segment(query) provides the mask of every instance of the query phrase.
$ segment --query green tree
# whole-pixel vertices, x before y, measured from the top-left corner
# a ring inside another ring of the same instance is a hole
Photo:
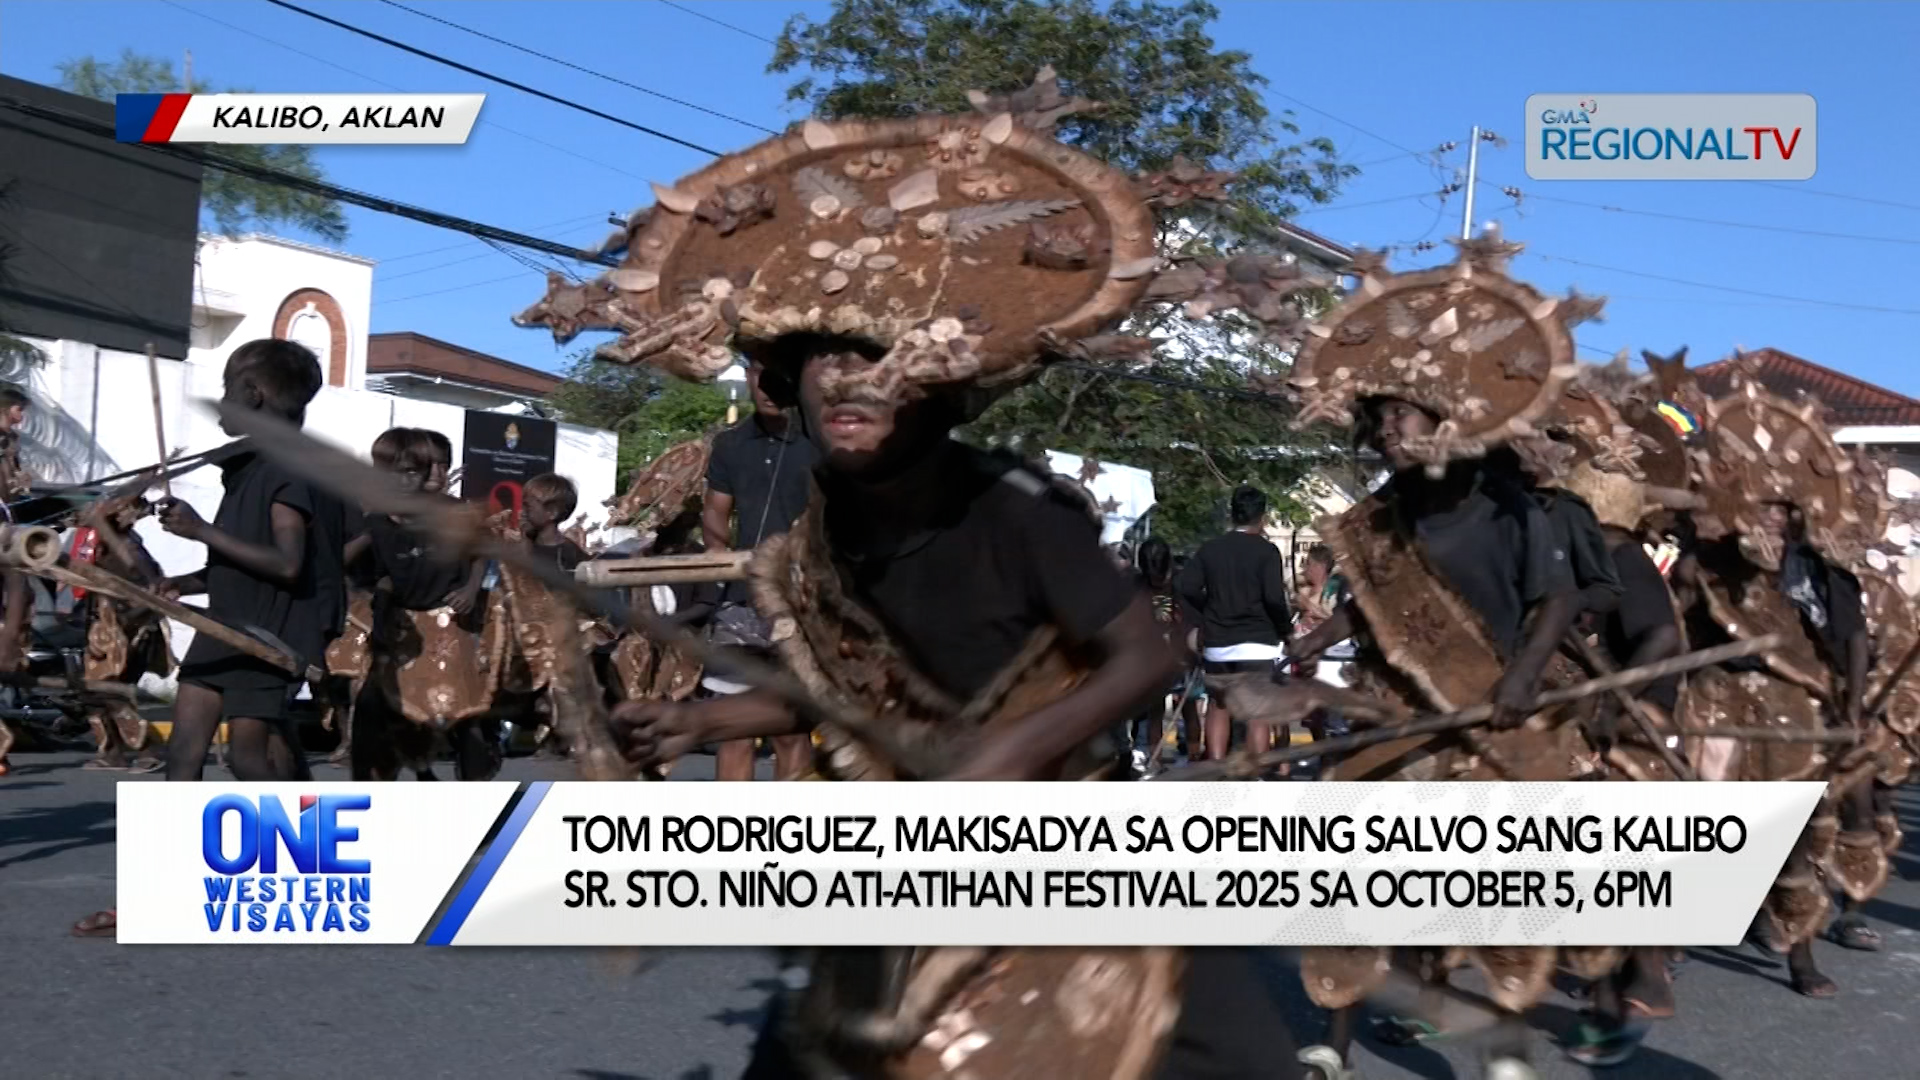
[[[613,431],[619,436],[617,463],[619,483],[623,490],[634,473],[672,446],[698,437],[724,421],[727,410],[727,396],[717,387],[674,379],[647,365],[628,366],[595,361],[589,349],[576,354],[563,382],[548,401],[566,421]]]
[[[1167,168],[1177,157],[1240,174],[1227,201],[1164,212],[1158,233],[1163,253],[1187,255],[1262,249],[1280,223],[1306,205],[1330,202],[1356,170],[1339,163],[1330,140],[1301,136],[1290,114],[1270,111],[1247,52],[1217,49],[1207,30],[1218,10],[1201,0],[1183,3],[1004,0],[839,0],[825,21],[791,18],[775,45],[769,71],[800,74],[787,93],[825,119],[906,116],[925,111],[968,111],[970,89],[1000,94],[1025,87],[1044,65],[1054,67],[1063,93],[1097,102],[1104,108],[1061,117],[1055,136],[1124,169],[1139,173]],[[1217,509],[1234,486],[1250,482],[1265,488],[1281,516],[1302,521],[1308,512],[1293,496],[1307,473],[1336,456],[1325,434],[1290,431],[1291,408],[1281,401],[1244,401],[1063,366],[1007,396],[963,434],[976,441],[1015,446],[1030,455],[1049,448],[1153,470],[1157,493],[1156,532],[1177,544],[1191,543],[1218,528]],[[1161,341],[1150,359],[1129,369],[1131,374],[1238,390],[1280,383],[1291,358],[1235,314],[1200,323],[1171,308],[1142,314],[1133,328]]]
[[[231,236],[248,223],[297,227],[336,245],[348,236],[348,223],[337,201],[209,168],[202,186],[202,209],[221,231]],[[137,54],[129,48],[115,61],[103,62],[90,56],[59,63],[62,89],[108,102],[120,93],[215,92],[211,84],[198,79],[185,86],[168,60]],[[309,146],[233,144],[218,147],[222,156],[316,180],[326,179]],[[231,88],[223,92],[246,93],[247,89]]]

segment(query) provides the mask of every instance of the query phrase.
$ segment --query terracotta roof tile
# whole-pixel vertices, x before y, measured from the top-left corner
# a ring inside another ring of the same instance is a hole
[[[1829,411],[1834,427],[1920,424],[1920,401],[1787,353],[1765,347],[1748,354],[1757,364],[1758,380],[1769,391],[1790,398],[1806,393],[1820,402]],[[1710,396],[1721,396],[1729,391],[1733,372],[1731,358],[1704,365],[1693,372]]]

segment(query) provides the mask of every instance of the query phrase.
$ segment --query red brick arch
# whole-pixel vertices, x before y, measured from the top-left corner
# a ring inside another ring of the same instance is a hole
[[[346,386],[349,359],[346,321],[342,310],[336,300],[325,291],[305,287],[291,293],[283,300],[274,317],[272,335],[276,338],[286,338],[293,316],[302,311],[311,302],[319,314],[326,320],[330,330],[330,353],[326,381],[329,386]]]

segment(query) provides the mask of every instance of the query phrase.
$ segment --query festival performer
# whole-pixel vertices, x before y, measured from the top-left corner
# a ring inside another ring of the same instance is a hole
[[[1296,362],[1292,383],[1303,395],[1300,422],[1353,423],[1356,442],[1380,452],[1394,472],[1385,486],[1347,512],[1315,524],[1334,554],[1353,598],[1296,646],[1300,659],[1311,662],[1328,646],[1362,633],[1355,688],[1413,711],[1450,711],[1490,700],[1497,707],[1491,731],[1402,739],[1360,750],[1330,763],[1322,776],[1339,780],[1569,780],[1591,751],[1568,706],[1529,718],[1528,705],[1544,685],[1568,685],[1582,676],[1558,651],[1582,609],[1582,597],[1553,524],[1529,493],[1530,481],[1503,445],[1547,418],[1576,373],[1570,324],[1595,313],[1596,303],[1575,297],[1555,302],[1504,275],[1505,260],[1519,247],[1492,238],[1462,242],[1454,264],[1411,274],[1388,274],[1377,255],[1360,260],[1360,288],[1314,328]],[[1507,1016],[1489,1047],[1490,1072],[1529,1076],[1521,1015],[1545,994],[1559,962],[1590,979],[1611,970],[1612,958],[1600,951],[1484,947],[1464,950],[1405,950],[1401,960],[1439,988],[1449,967],[1466,956],[1486,973],[1491,999]],[[1346,1076],[1356,1005],[1388,976],[1387,949],[1308,949],[1301,969],[1310,998],[1337,1013],[1326,1045],[1309,1049],[1304,1057],[1329,1077]],[[1432,1022],[1408,1019],[1383,1024],[1383,1035],[1407,1038],[1438,1033]]]
[[[1789,633],[1788,645],[1764,658],[1698,672],[1688,699],[1689,727],[1785,725],[1817,732],[1831,725],[1865,731],[1864,697],[1872,659],[1859,582],[1846,568],[1863,543],[1851,488],[1852,463],[1825,432],[1815,403],[1793,405],[1765,391],[1738,360],[1731,395],[1708,403],[1703,419],[1710,451],[1695,458],[1695,483],[1708,505],[1695,518],[1702,540],[1674,569],[1683,590],[1688,641],[1695,649],[1772,632]],[[1812,944],[1832,906],[1823,877],[1834,879],[1851,897],[1870,898],[1886,880],[1887,857],[1872,821],[1871,789],[1864,781],[1876,767],[1866,744],[1835,760],[1818,743],[1753,743],[1737,748],[1719,779],[1792,780],[1826,778],[1829,788],[1761,908],[1769,945],[1788,956],[1791,986],[1808,997],[1832,997],[1839,987],[1815,965]]]
[[[18,454],[20,434],[32,401],[21,389],[0,383],[0,507],[19,501],[30,492],[34,478]],[[27,640],[30,630],[31,591],[25,575],[11,571],[0,576],[0,603],[5,613],[0,618],[0,677],[23,671],[27,661]],[[7,755],[17,736],[8,722],[0,718],[0,778],[8,773]]]
[[[712,439],[704,437],[671,447],[637,473],[627,492],[612,501],[608,526],[637,529],[636,553],[651,556],[690,554],[704,550],[704,493]],[[638,632],[629,632],[616,639],[608,658],[609,683],[619,701],[684,700],[696,691],[702,667],[681,651]],[[629,604],[693,630],[701,627],[716,608],[721,591],[715,584],[694,585],[690,583],[629,589]]]
[[[598,355],[621,362],[651,361],[682,377],[711,378],[731,362],[730,341],[760,364],[762,391],[786,408],[823,457],[806,510],[789,533],[762,541],[752,563],[753,594],[788,670],[818,699],[875,717],[888,737],[797,713],[763,690],[703,702],[621,705],[620,733],[632,761],[665,762],[704,740],[797,734],[814,718],[821,774],[836,779],[1067,779],[1114,765],[1097,738],[1163,687],[1175,666],[1146,600],[1107,559],[1086,513],[1042,474],[950,439],[951,430],[1055,357],[1137,355],[1139,348],[1101,334],[1146,298],[1247,306],[1275,323],[1299,272],[1267,258],[1182,266],[1156,279],[1152,201],[1175,206],[1226,178],[1185,168],[1136,190],[1127,178],[1046,136],[1052,119],[1085,104],[1063,100],[1046,71],[1037,88],[1006,99],[978,95],[978,115],[806,125],[658,191],[659,205],[610,276],[609,303],[555,327],[616,326],[627,334]],[[1182,987],[1178,949],[811,950],[812,979],[772,1013],[748,1075],[1042,1076],[1140,1079],[1164,1063],[1167,1075],[1283,1075],[1297,1068],[1280,1018],[1241,950],[1191,950]],[[883,990],[885,956],[905,962],[903,992]],[[990,966],[997,993],[963,1002]]]
[[[444,733],[453,746],[457,779],[489,780],[500,768],[499,739],[483,717],[492,704],[491,682],[485,667],[475,618],[484,567],[475,560],[444,556],[405,522],[380,513],[366,516],[366,530],[376,575],[381,584],[373,604],[372,669],[356,710],[361,736],[355,740],[354,773],[357,779],[393,779],[403,761],[418,761],[430,751],[436,731]],[[403,429],[394,461],[395,480],[403,492],[425,491],[435,467],[434,445],[423,430]]]
[[[1920,682],[1911,667],[1901,672],[1901,665],[1920,636],[1920,621],[1880,547],[1893,520],[1893,498],[1887,494],[1887,464],[1864,451],[1853,455],[1853,491],[1862,545],[1848,568],[1859,584],[1873,667],[1866,677],[1866,748],[1875,764],[1870,779],[1842,768],[1839,783],[1852,788],[1841,794],[1841,831],[1837,837],[1836,858],[1860,865],[1872,881],[1872,867],[1856,853],[1875,835],[1889,860],[1901,845],[1901,828],[1892,795],[1911,775],[1915,752],[1907,738],[1920,726]],[[1867,925],[1861,910],[1871,898],[1863,887],[1845,888],[1845,877],[1858,875],[1837,870],[1827,875],[1840,881],[1839,914],[1825,936],[1844,949],[1881,951],[1880,932]]]
[[[340,743],[328,760],[334,764],[350,763],[353,713],[372,667],[373,604],[380,577],[371,552],[371,537],[367,534],[364,512],[352,507],[347,513],[349,539],[342,554],[348,588],[346,615],[341,635],[328,645],[325,658],[328,676],[320,693],[326,711],[322,723],[340,733]],[[369,455],[374,466],[383,472],[398,473],[397,462],[411,429],[398,427],[382,432],[371,445]]]
[[[1650,381],[1625,375],[1624,353],[1613,368],[1586,370],[1561,404],[1561,430],[1572,453],[1558,486],[1568,500],[1576,499],[1596,519],[1620,593],[1615,608],[1584,626],[1615,671],[1647,665],[1681,654],[1686,648],[1675,599],[1645,547],[1649,519],[1666,509],[1691,506],[1686,438],[1661,411]],[[1591,1067],[1617,1066],[1632,1056],[1651,1029],[1651,1021],[1675,1015],[1668,949],[1637,947],[1626,950],[1621,968],[1595,981],[1590,1012],[1565,1046],[1569,1058]],[[1668,760],[1654,741],[1677,742],[1670,734],[1680,713],[1683,678],[1675,676],[1598,699],[1588,734],[1608,779],[1657,780],[1681,779],[1679,756]],[[1630,708],[1646,719],[1653,731],[1638,730],[1621,715]]]
[[[340,502],[257,454],[242,454],[223,461],[225,493],[214,522],[203,521],[190,505],[177,499],[162,506],[160,523],[170,532],[208,546],[208,565],[201,571],[168,579],[168,592],[208,595],[208,615],[232,626],[253,628],[270,634],[299,657],[319,659],[343,621],[344,510]],[[298,677],[203,634],[196,635],[181,666],[168,751],[168,780],[199,780],[216,730],[223,720],[230,725],[230,765],[237,779],[248,781],[311,778],[289,720]],[[318,359],[301,345],[278,339],[259,339],[242,345],[229,356],[224,375],[226,404],[303,423],[306,407],[323,384]]]
[[[146,606],[105,596],[96,591],[86,597],[88,633],[84,659],[84,678],[90,682],[115,682],[132,688],[149,672],[165,679],[174,675],[175,665],[168,637],[167,620]],[[131,701],[114,696],[89,704],[88,721],[96,739],[97,753],[82,768],[153,772],[165,767],[164,761],[148,749],[148,724]],[[113,542],[100,544],[94,562],[116,576],[131,581],[152,583],[164,580],[165,574],[132,527],[151,510],[145,499],[134,496],[100,510],[97,528],[114,530]]]

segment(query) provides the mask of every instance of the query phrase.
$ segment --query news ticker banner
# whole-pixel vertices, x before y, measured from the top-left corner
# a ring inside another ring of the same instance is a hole
[[[1822,794],[1822,783],[1007,783],[541,783],[176,785],[128,782],[118,785],[118,940],[124,943],[328,943],[556,946],[737,945],[1736,945]]]
[[[485,98],[485,94],[172,94],[118,94],[115,103],[116,139],[121,142],[172,143],[349,144],[465,144]]]
[[[1535,94],[1527,98],[1524,149],[1528,176],[1537,180],[1808,180],[1817,169],[1816,102],[1808,94],[1558,94]]]

